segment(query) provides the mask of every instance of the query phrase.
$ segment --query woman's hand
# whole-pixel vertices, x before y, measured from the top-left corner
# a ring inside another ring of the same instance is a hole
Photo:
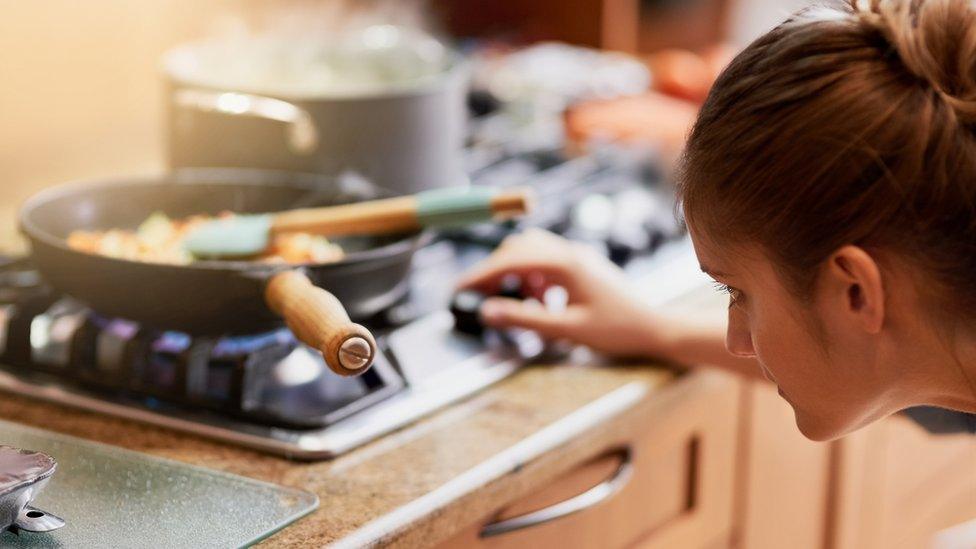
[[[507,238],[493,254],[466,274],[459,283],[459,287],[477,289],[491,295],[497,292],[503,278],[510,274],[521,277],[523,295],[542,301],[545,291],[554,286],[564,287],[568,294],[566,310],[551,311],[535,302],[495,297],[487,299],[481,308],[482,322],[491,327],[520,327],[530,329],[549,339],[567,339],[612,356],[657,356],[662,350],[660,321],[648,307],[638,302],[622,271],[595,250],[578,243],[574,243],[548,232],[536,229]]]

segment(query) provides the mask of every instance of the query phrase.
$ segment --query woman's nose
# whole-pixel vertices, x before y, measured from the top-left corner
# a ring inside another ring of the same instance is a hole
[[[732,355],[743,357],[755,357],[755,352],[752,341],[751,332],[744,314],[740,312],[734,307],[729,310],[726,340],[726,348]]]

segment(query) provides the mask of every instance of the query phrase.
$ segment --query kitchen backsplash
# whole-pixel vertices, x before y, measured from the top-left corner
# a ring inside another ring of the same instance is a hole
[[[212,34],[276,3],[241,0],[101,0],[97,2],[0,0],[0,114],[0,251],[16,251],[20,246],[14,217],[21,203],[40,188],[66,181],[111,175],[156,172],[163,168],[163,114],[162,81],[158,72],[159,56],[174,44]]]

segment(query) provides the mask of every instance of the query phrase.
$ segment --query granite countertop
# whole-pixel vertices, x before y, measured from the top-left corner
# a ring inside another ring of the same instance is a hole
[[[676,374],[653,366],[540,365],[528,367],[491,388],[334,460],[308,463],[297,462],[156,427],[4,394],[0,404],[0,417],[146,453],[315,492],[322,502],[316,511],[264,541],[265,546],[323,545],[335,542],[340,546],[398,542],[411,545],[445,538],[460,528],[605,448],[626,427],[634,423],[641,404],[668,387]]]
[[[614,446],[625,443],[640,432],[642,424],[701,386],[728,382],[728,375],[701,369],[683,373],[654,364],[609,365],[577,364],[530,365],[490,388],[335,459],[316,462],[299,462],[167,429],[0,392],[0,418],[10,420],[182,462],[306,490],[319,496],[320,508],[265,540],[263,546],[427,546],[445,539]],[[692,291],[670,305],[674,311],[698,314],[714,305],[716,293]]]

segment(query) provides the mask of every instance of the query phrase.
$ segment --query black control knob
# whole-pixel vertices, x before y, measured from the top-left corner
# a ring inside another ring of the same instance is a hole
[[[480,310],[482,305],[489,296],[476,290],[463,290],[456,293],[452,299],[449,309],[455,318],[455,330],[472,335],[483,336],[485,329],[480,318]],[[523,299],[522,286],[522,279],[517,275],[506,275],[500,281],[495,296],[513,299]]]
[[[481,117],[492,113],[498,110],[502,105],[501,100],[495,95],[489,91],[485,90],[472,90],[468,95],[467,102],[469,110],[475,117]]]
[[[484,327],[480,319],[480,309],[487,296],[480,292],[472,290],[463,290],[456,293],[451,302],[450,309],[455,321],[455,329],[460,332],[476,336],[481,336],[484,332]]]
[[[615,264],[619,266],[623,266],[632,259],[635,254],[635,249],[627,242],[614,238],[610,238],[606,244],[609,259]]]

